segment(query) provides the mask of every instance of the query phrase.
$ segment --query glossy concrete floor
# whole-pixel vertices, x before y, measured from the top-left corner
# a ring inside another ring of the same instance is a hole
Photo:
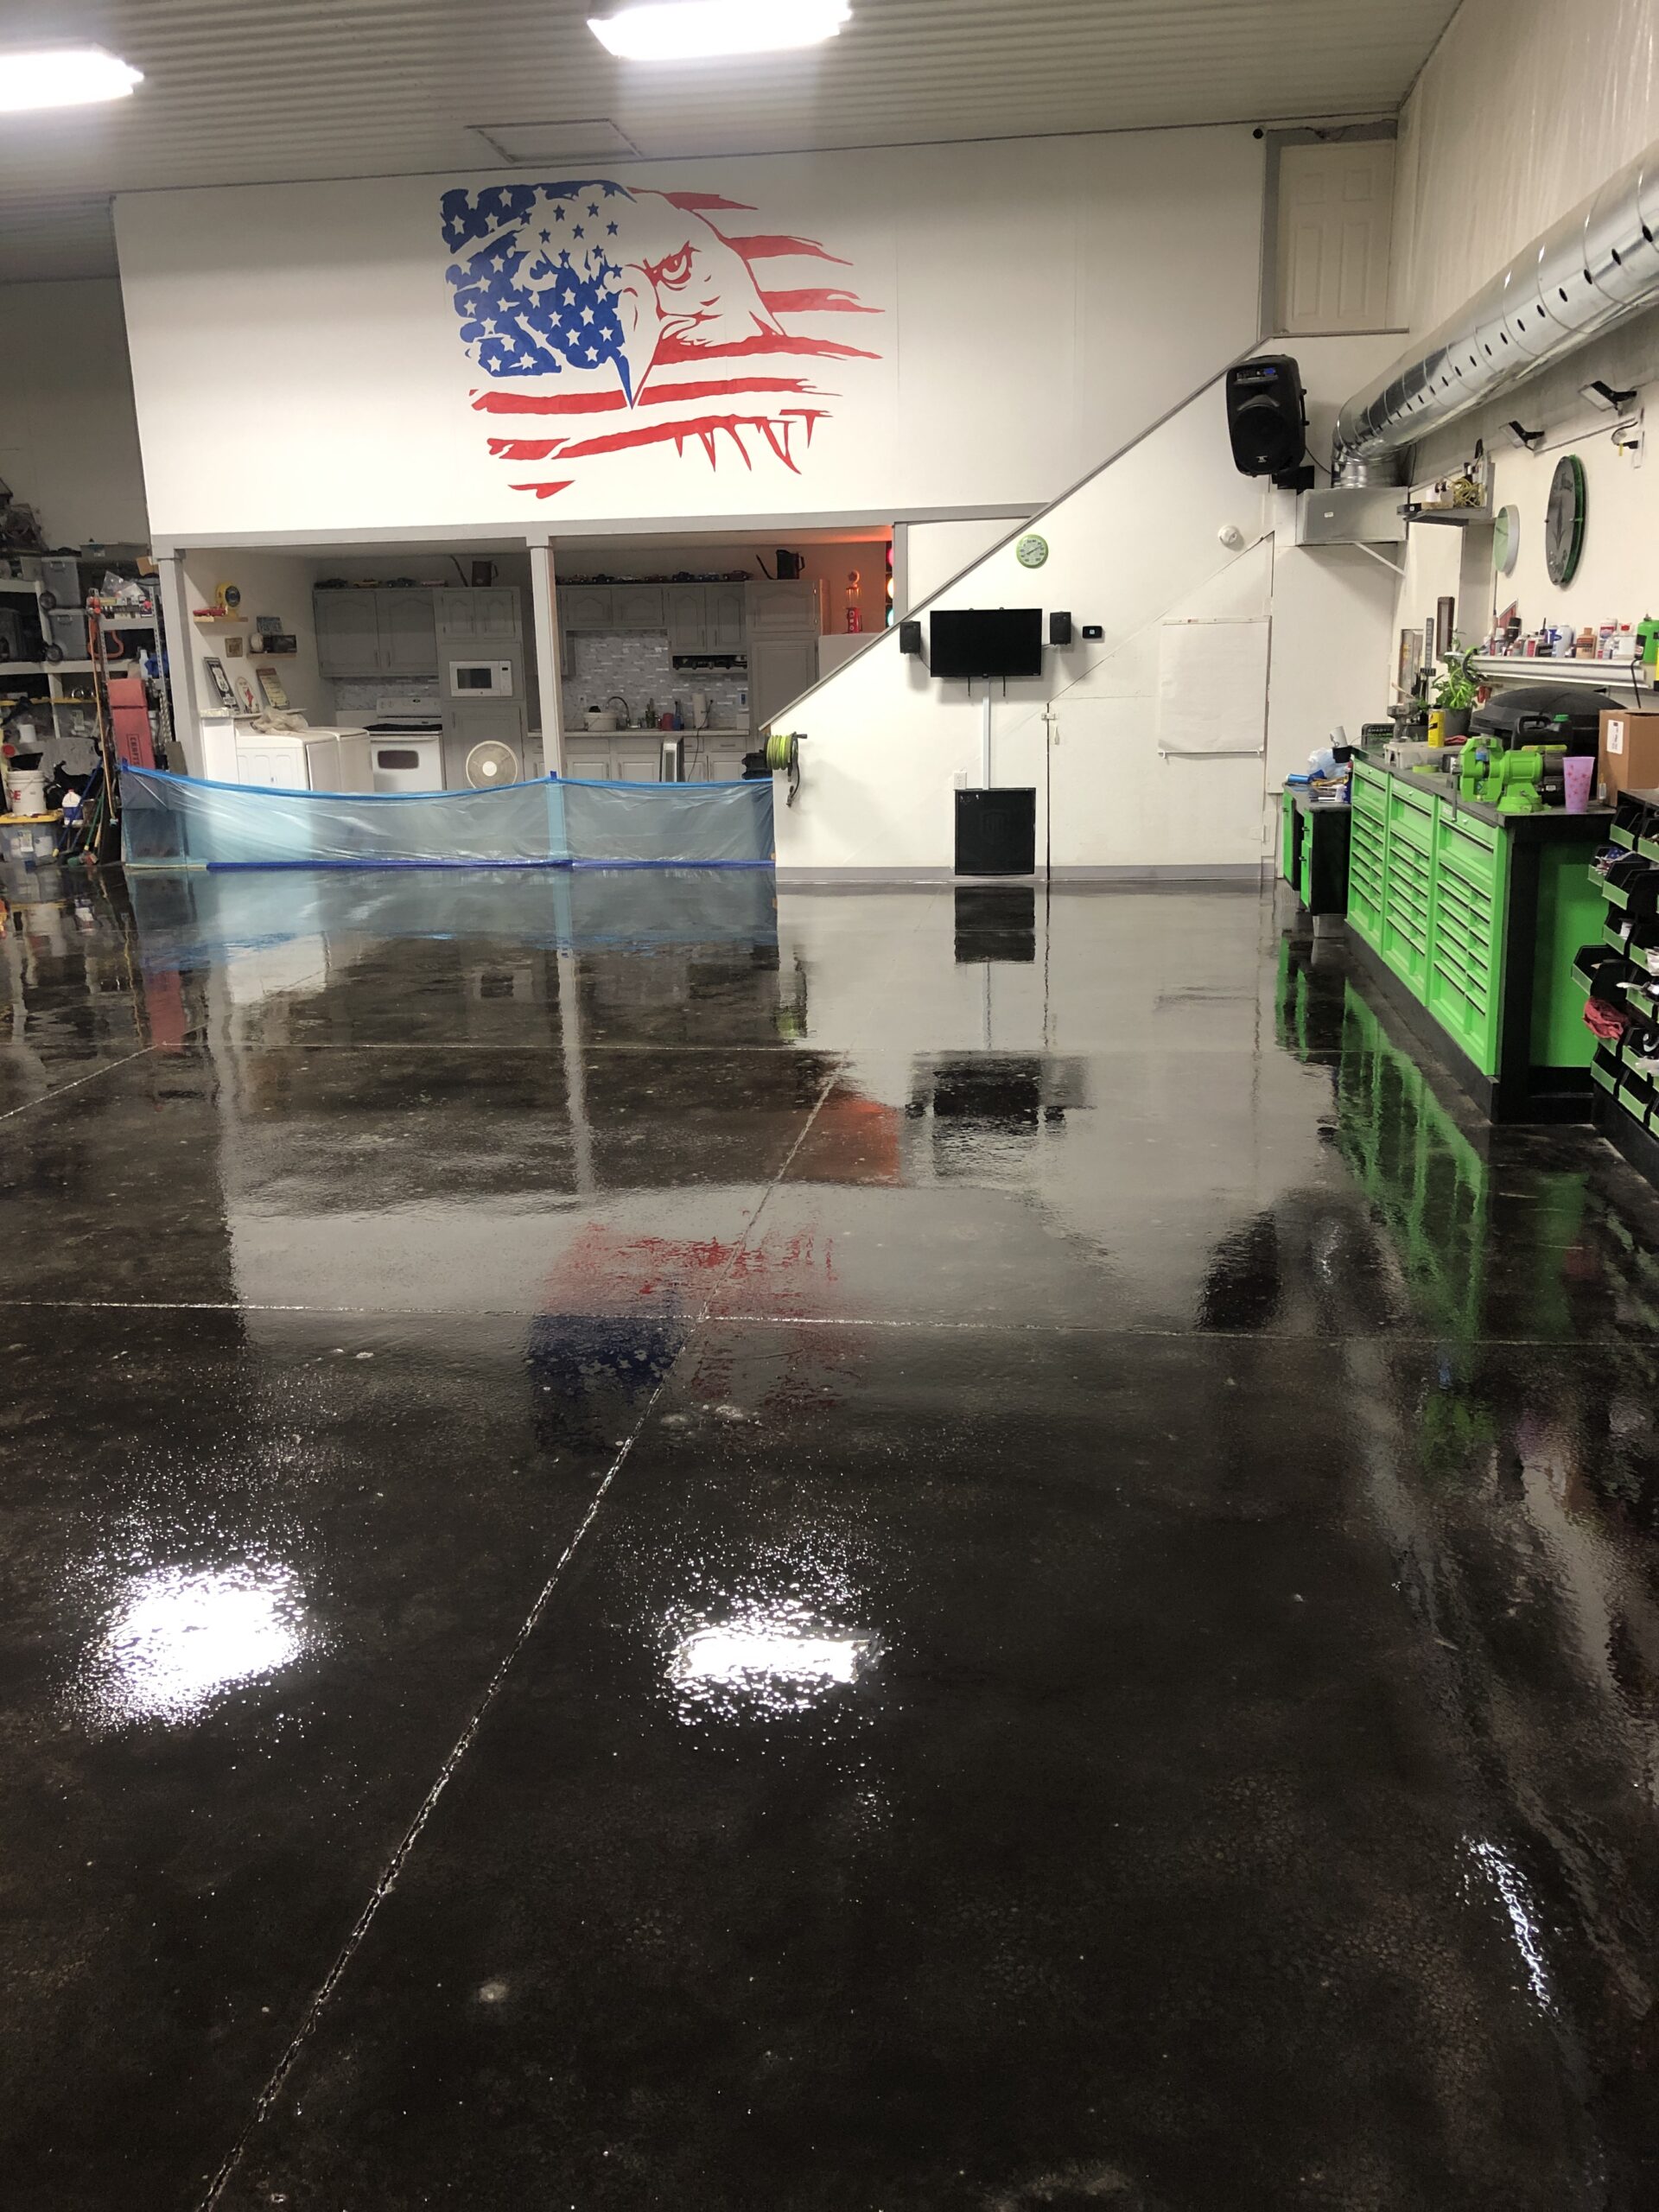
[[[8,2002],[0,2014],[0,2198],[26,2212],[161,2208],[770,2212],[1649,2208],[1659,2201],[1659,1213],[1649,1192],[1587,1131],[1491,1138],[1391,1040],[1331,940],[1296,941],[1269,898],[1224,889],[782,894],[759,877],[242,876],[28,887],[6,932],[0,1054],[0,1634]]]

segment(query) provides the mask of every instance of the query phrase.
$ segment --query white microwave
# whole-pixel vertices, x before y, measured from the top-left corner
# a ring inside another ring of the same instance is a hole
[[[483,697],[510,700],[514,695],[513,663],[505,659],[451,661],[448,667],[448,690],[450,697],[462,700]]]

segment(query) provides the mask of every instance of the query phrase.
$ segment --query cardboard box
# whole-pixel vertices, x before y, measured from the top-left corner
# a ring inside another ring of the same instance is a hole
[[[1659,790],[1659,711],[1605,710],[1601,714],[1597,782],[1604,795],[1611,802],[1626,790]]]

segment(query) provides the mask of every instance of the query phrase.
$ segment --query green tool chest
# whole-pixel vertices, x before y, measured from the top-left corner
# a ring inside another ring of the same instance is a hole
[[[1295,893],[1300,905],[1316,918],[1344,913],[1348,896],[1351,817],[1348,806],[1314,802],[1300,788],[1287,788],[1281,793],[1280,874]]]
[[[1569,816],[1558,810],[1515,817],[1463,798],[1440,782],[1357,759],[1354,764],[1347,909],[1351,932],[1407,1010],[1433,1023],[1429,1041],[1494,1118],[1550,1119],[1587,1115],[1592,1038],[1582,1024],[1582,998],[1572,988],[1572,961],[1578,944],[1599,925],[1586,896],[1587,861],[1606,834],[1606,814]]]

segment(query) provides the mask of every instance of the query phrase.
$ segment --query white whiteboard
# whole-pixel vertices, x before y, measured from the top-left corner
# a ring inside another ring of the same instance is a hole
[[[1199,757],[1262,754],[1265,747],[1270,621],[1257,620],[1167,621],[1160,626],[1157,745],[1166,755]]]

